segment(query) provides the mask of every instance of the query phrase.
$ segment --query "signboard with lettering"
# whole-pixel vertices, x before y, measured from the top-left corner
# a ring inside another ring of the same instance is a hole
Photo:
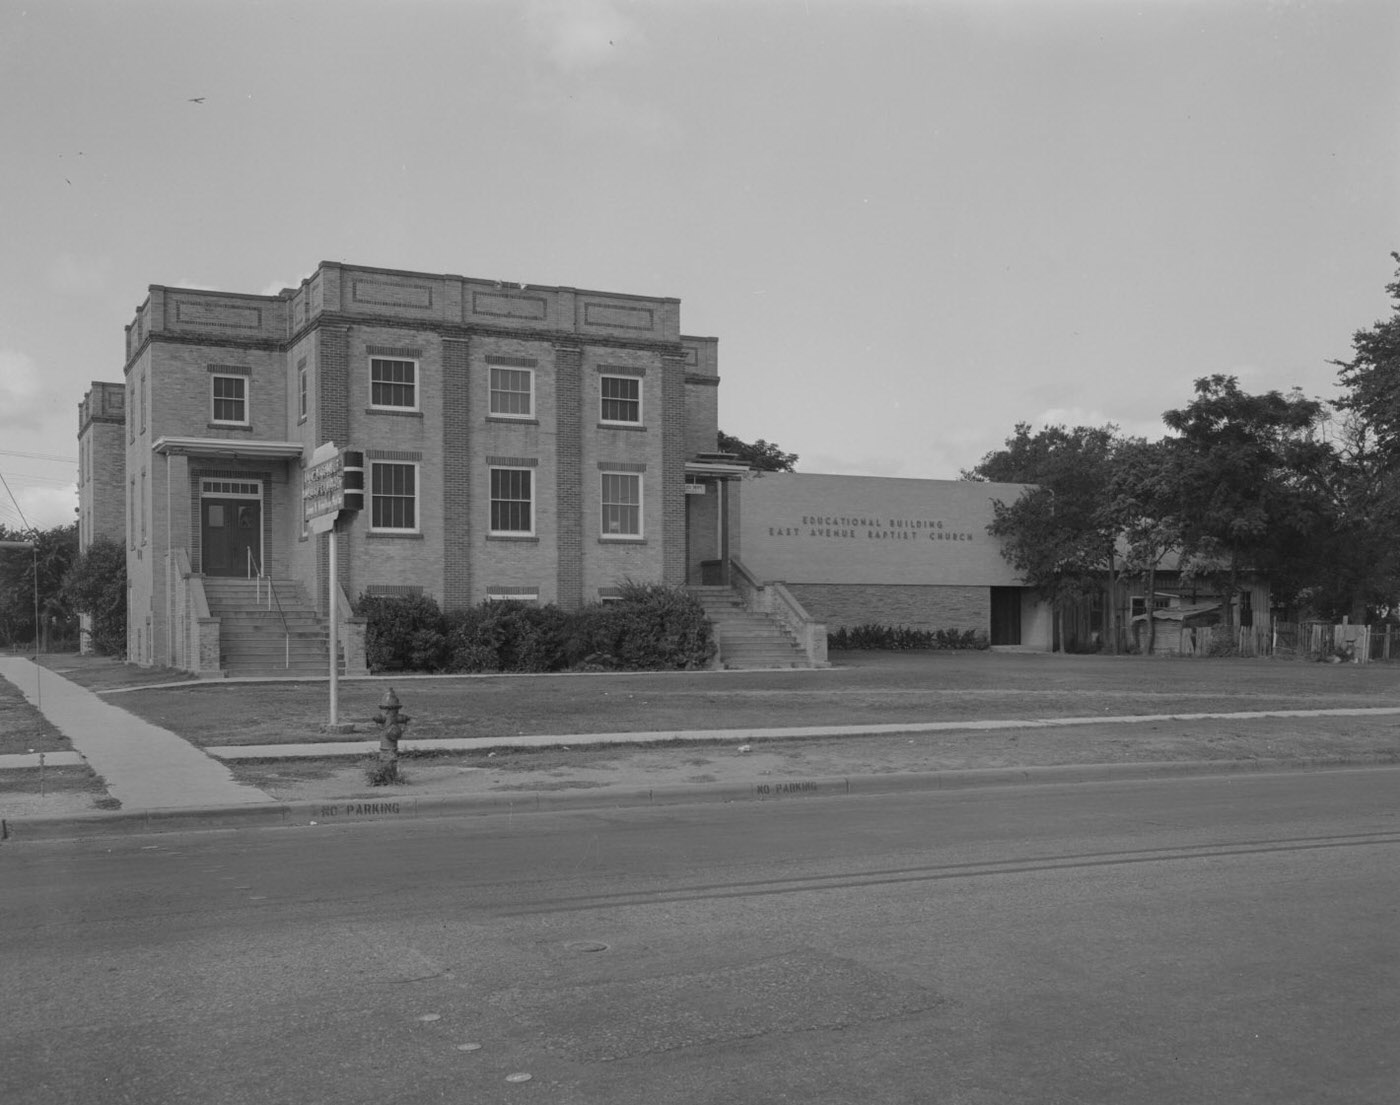
[[[331,442],[318,447],[303,474],[302,495],[304,514],[308,527],[315,533],[328,532],[342,511],[363,509],[363,453],[339,449]]]
[[[993,501],[1014,502],[1025,485],[792,473],[767,473],[740,484],[740,560],[761,579],[797,583],[936,585],[951,586],[1018,586],[1020,581],[986,528],[994,516]]]

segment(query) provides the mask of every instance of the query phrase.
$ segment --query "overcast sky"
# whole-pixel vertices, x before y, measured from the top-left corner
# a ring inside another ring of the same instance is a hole
[[[1394,2],[1095,2],[582,0],[567,2],[74,2],[0,0],[0,468],[30,523],[45,527],[73,520],[77,403],[92,380],[122,380],[123,330],[152,283],[271,294],[329,261],[680,298],[683,333],[719,337],[721,428],[800,454],[799,471],[954,479],[1023,422],[1103,425],[1158,438],[1161,411],[1188,403],[1196,376],[1234,373],[1251,392],[1294,387],[1329,399],[1354,331],[1386,315],[1400,222],[1400,6]],[[0,524],[20,525],[16,507],[0,487]]]

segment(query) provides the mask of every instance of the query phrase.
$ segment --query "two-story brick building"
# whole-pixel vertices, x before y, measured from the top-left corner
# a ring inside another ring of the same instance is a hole
[[[723,562],[722,486],[743,469],[714,455],[717,427],[717,340],[681,335],[678,300],[324,263],[298,287],[270,297],[153,286],[126,331],[124,454],[106,467],[124,473],[128,556],[130,659],[203,671],[219,667],[239,645],[229,634],[239,609],[260,605],[262,619],[281,617],[283,638],[303,636],[286,613],[308,603],[324,614],[329,593],[344,613],[357,595],[427,593],[450,609],[497,597],[529,598],[569,608],[608,597],[625,580],[699,583],[703,565]],[[364,452],[365,509],[340,516],[336,588],[328,591],[328,535],[311,532],[302,507],[303,475],[314,450],[327,443]],[[93,433],[84,433],[84,450],[103,449]]]

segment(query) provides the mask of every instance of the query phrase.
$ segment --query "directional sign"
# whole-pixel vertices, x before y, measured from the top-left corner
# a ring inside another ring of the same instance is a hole
[[[363,452],[338,449],[333,443],[326,443],[316,449],[304,474],[302,495],[304,514],[308,527],[315,533],[329,532],[342,511],[363,509]]]

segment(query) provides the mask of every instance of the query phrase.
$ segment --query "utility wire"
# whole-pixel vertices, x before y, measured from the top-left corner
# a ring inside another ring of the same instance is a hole
[[[43,483],[58,486],[65,486],[76,485],[76,480],[71,478],[67,479],[56,477],[44,476],[25,473],[11,472],[7,475],[18,483]]]
[[[24,452],[0,449],[0,455],[50,461],[60,463],[77,464],[76,458],[47,454]]]
[[[35,532],[33,527],[29,524],[20,506],[3,473],[0,473],[0,484],[3,484],[5,490],[9,495],[10,499],[26,530],[31,532]]]

